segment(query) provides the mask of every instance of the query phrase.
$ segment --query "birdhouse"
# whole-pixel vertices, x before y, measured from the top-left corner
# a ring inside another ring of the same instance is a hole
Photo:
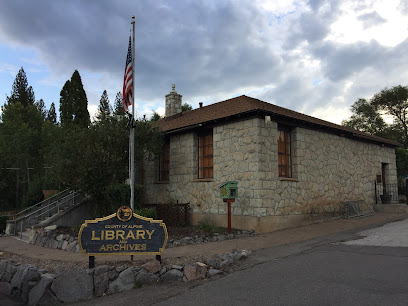
[[[238,197],[238,182],[236,181],[228,181],[220,186],[219,189],[220,198],[223,199],[234,199]]]

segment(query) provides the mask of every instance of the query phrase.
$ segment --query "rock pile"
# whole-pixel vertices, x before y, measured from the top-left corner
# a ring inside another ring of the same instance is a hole
[[[75,252],[79,252],[78,238],[67,234],[61,234],[56,231],[52,230],[43,229],[39,229],[35,231],[32,239],[30,241],[31,244],[39,245],[39,246],[68,251]]]
[[[197,235],[193,237],[185,237],[179,240],[170,239],[167,243],[167,248],[194,244],[205,243],[210,242],[214,242],[226,240],[239,238],[243,238],[258,235],[252,230],[245,230],[241,231],[237,231],[235,234],[220,234],[216,233],[209,235]]]
[[[58,230],[38,229],[35,233],[33,237],[30,242],[31,244],[35,244],[40,246],[74,252],[79,252],[78,238],[68,234],[64,234],[58,233]],[[195,244],[213,242],[239,238],[243,238],[252,236],[257,235],[253,230],[244,231],[238,231],[237,233],[224,235],[224,234],[199,235],[192,237],[185,237],[179,240],[170,239],[167,243],[166,248]]]
[[[50,274],[31,265],[22,265],[4,260],[0,260],[0,294],[18,296],[29,305],[35,305],[39,304],[52,305],[62,302],[72,302],[104,295],[108,295],[129,290],[133,288],[160,282],[174,283],[183,281],[185,282],[207,278],[224,273],[224,269],[236,261],[244,259],[250,255],[251,251],[242,250],[220,255],[214,255],[207,259],[205,263],[198,262],[181,265],[174,265],[170,267],[162,267],[158,260],[148,262],[139,267],[129,267],[125,265],[117,267],[102,265],[92,269],[76,268],[57,275]]]

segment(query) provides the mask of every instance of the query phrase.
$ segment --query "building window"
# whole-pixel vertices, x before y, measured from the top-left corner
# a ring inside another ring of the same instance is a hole
[[[159,181],[169,181],[169,177],[170,159],[170,141],[166,139],[165,143],[162,148],[162,152],[160,156],[159,167]]]
[[[291,177],[292,173],[291,172],[291,142],[290,131],[287,129],[283,129],[279,128],[278,131],[278,161],[279,173],[279,177]]]
[[[199,156],[199,179],[209,178],[213,178],[213,131],[209,130],[208,132],[199,135],[199,148],[198,152]]]

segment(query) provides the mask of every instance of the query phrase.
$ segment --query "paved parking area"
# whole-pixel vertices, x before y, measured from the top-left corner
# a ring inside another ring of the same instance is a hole
[[[358,235],[364,236],[363,238],[349,241],[342,243],[348,245],[355,245],[376,246],[399,247],[408,247],[408,219],[405,220],[388,223],[380,227],[375,228],[359,232]]]

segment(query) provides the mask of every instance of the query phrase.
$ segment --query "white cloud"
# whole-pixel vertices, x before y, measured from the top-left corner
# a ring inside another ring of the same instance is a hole
[[[2,42],[35,51],[35,59],[50,71],[36,83],[54,91],[52,101],[59,101],[59,93],[65,81],[69,79],[75,69],[79,70],[88,97],[90,113],[95,114],[103,90],[107,90],[112,106],[117,92],[122,90],[123,72],[131,18],[123,15],[123,11],[136,13],[136,32],[135,95],[137,115],[150,117],[153,110],[164,111],[164,97],[171,89],[171,84],[176,83],[178,92],[183,95],[183,103],[190,103],[195,109],[200,101],[206,105],[244,94],[312,115],[318,115],[338,123],[349,115],[349,106],[360,97],[368,98],[387,86],[406,85],[408,77],[408,21],[402,8],[407,8],[403,1],[360,0],[328,1],[312,0],[308,1],[260,0],[254,1],[170,1],[166,2],[144,1],[122,1],[118,3],[106,0],[59,2],[40,1],[33,3],[20,0],[0,2],[0,35]],[[32,59],[32,52],[22,57],[25,62],[13,68],[0,63],[0,77],[11,72],[14,78],[19,67]],[[29,79],[30,85],[38,75],[34,74]]]

